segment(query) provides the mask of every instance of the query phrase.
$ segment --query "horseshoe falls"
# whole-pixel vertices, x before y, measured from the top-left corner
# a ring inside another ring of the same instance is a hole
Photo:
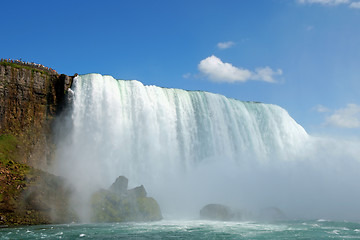
[[[197,218],[201,208],[208,203],[217,203],[224,204],[248,211],[269,207],[278,207],[291,217],[323,218],[328,217],[352,217],[351,213],[359,213],[359,194],[354,190],[359,179],[357,172],[359,168],[359,150],[353,151],[357,143],[312,137],[282,108],[276,105],[252,102],[244,102],[227,98],[221,95],[204,92],[162,88],[154,86],[144,86],[140,81],[116,80],[110,76],[103,76],[99,74],[88,74],[75,77],[70,94],[70,106],[61,122],[62,132],[59,136],[57,156],[54,172],[64,177],[76,187],[72,201],[83,221],[88,219],[89,200],[92,193],[101,188],[108,188],[118,176],[123,175],[128,178],[130,187],[144,185],[149,195],[158,200],[165,218]]]

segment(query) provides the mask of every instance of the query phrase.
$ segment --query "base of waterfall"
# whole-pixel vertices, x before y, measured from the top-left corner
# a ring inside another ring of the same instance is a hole
[[[147,194],[143,185],[132,189],[127,190],[128,184],[128,179],[123,176],[119,176],[116,180],[110,187],[109,189],[101,189],[93,194],[91,200],[91,207],[92,211],[91,222],[118,222],[141,221],[157,221],[162,219],[161,209],[155,199],[146,196]]]
[[[205,220],[222,221],[263,221],[271,221],[269,222],[277,221],[281,221],[288,220],[286,216],[283,211],[276,207],[269,207],[259,210],[261,211],[252,212],[247,210],[241,209],[243,210],[233,208],[225,205],[219,204],[208,204],[200,210],[200,218]]]
[[[353,222],[343,221],[337,222],[320,219],[318,220],[297,220],[277,222],[273,223],[254,221],[231,222],[219,221],[195,220],[165,220],[153,222],[107,223],[77,224],[46,225],[44,226],[23,226],[15,228],[0,228],[0,236],[6,239],[102,239],[194,239],[198,240],[217,239],[275,239],[360,239],[360,222]]]

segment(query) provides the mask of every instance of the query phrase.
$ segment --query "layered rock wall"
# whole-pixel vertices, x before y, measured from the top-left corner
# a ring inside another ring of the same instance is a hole
[[[69,222],[78,220],[69,204],[69,197],[72,190],[67,185],[63,179],[46,172],[53,158],[55,146],[51,132],[55,116],[62,110],[66,91],[71,85],[72,77],[60,75],[53,71],[24,65],[0,61],[0,68],[0,227],[4,226]]]
[[[18,161],[42,169],[46,169],[52,159],[53,145],[51,139],[51,127],[53,118],[62,108],[66,90],[70,87],[72,81],[72,77],[49,72],[38,69],[10,63],[0,62],[0,134],[12,134],[16,136],[20,143],[18,147],[20,152]]]

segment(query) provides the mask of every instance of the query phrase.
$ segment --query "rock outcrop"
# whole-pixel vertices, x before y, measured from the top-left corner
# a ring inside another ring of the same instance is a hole
[[[101,189],[93,195],[91,200],[92,214],[92,222],[116,222],[139,221],[154,221],[161,220],[162,216],[160,208],[155,199],[146,196],[147,194],[145,189],[142,185],[133,189],[128,190],[127,187],[128,182],[127,178],[120,176],[111,186],[109,190]]]

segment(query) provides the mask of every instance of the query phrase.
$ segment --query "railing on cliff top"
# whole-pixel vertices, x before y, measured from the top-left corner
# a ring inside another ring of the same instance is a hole
[[[32,62],[26,62],[21,60],[5,59],[1,58],[0,63],[4,63],[15,64],[22,66],[33,68],[38,70],[46,72],[52,74],[58,74],[57,71],[51,68],[45,66],[41,64],[39,64]]]

